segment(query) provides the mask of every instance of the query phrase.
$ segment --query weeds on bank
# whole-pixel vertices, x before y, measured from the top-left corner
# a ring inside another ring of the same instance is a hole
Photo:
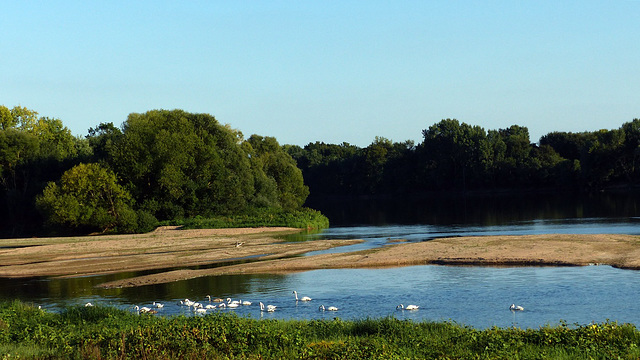
[[[610,322],[571,327],[564,324],[537,329],[495,328],[480,330],[447,322],[417,322],[388,318],[345,321],[338,318],[331,320],[262,320],[239,317],[233,314],[213,314],[189,317],[182,316],[164,317],[137,314],[109,307],[71,307],[54,314],[17,301],[0,303],[0,359],[281,359],[404,359],[408,358],[443,359],[447,358],[560,359],[590,358],[597,359],[635,359],[640,357],[638,346],[640,333],[633,325]]]
[[[303,229],[322,229],[330,227],[328,218],[318,211],[307,208],[302,208],[298,210],[268,209],[255,209],[245,214],[240,214],[225,216],[218,216],[210,218],[198,217],[180,220],[173,220],[163,225],[181,225],[186,229],[221,228],[262,227],[289,227]]]

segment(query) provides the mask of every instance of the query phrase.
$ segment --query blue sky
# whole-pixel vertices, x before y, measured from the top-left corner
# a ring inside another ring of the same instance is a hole
[[[640,115],[640,1],[248,1],[0,1],[0,105],[29,107],[44,116],[58,118],[77,135],[86,135],[89,128],[108,121],[120,126],[130,113],[164,108],[208,113],[246,134],[274,135],[281,144],[305,145],[310,142],[349,143],[365,147],[379,135],[395,141],[422,140],[421,131],[447,117],[490,130],[516,125],[528,126],[533,143],[550,131],[591,131],[617,128]]]

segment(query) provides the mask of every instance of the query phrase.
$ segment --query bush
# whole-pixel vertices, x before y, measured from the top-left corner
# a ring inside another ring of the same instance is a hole
[[[218,228],[262,227],[290,227],[302,229],[321,229],[329,227],[329,219],[319,211],[307,208],[302,208],[298,210],[287,210],[271,208],[269,209],[254,209],[244,214],[237,215],[219,216],[208,218],[198,217],[180,220],[163,222],[162,225],[181,225],[187,229]]]

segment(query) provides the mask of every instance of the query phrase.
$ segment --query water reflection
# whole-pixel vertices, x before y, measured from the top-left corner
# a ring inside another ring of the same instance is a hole
[[[381,226],[394,224],[401,225],[423,224],[438,225],[450,225],[454,224],[482,226],[493,226],[537,220],[596,218],[617,218],[640,216],[640,193],[602,193],[589,195],[568,193],[561,194],[496,194],[469,196],[441,196],[376,199],[309,199],[305,205],[319,210],[330,218],[332,226],[374,225]]]

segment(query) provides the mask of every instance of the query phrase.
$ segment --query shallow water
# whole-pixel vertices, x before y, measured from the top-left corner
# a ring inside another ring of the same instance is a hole
[[[585,324],[609,320],[640,325],[640,305],[637,300],[640,293],[640,272],[617,269],[607,266],[571,267],[520,267],[510,268],[433,266],[429,265],[384,269],[319,270],[283,276],[253,275],[239,275],[189,280],[177,285],[156,285],[133,289],[101,290],[93,294],[80,294],[74,298],[31,298],[33,302],[54,310],[65,304],[81,304],[88,302],[130,309],[133,305],[150,306],[155,300],[166,305],[158,313],[166,315],[184,314],[194,315],[190,308],[177,304],[185,298],[209,304],[206,295],[252,301],[252,305],[238,308],[212,311],[234,312],[242,316],[282,319],[311,319],[339,317],[343,319],[355,319],[393,316],[401,319],[451,321],[480,328],[515,326],[525,328],[535,328],[547,324],[554,325],[564,321],[570,324]],[[258,306],[259,301],[278,306],[274,313],[261,313]],[[399,303],[420,305],[417,311],[395,310]],[[297,290],[300,296],[309,296],[314,299],[309,302],[295,301],[292,289]],[[526,310],[514,313],[508,309],[511,302],[523,306]],[[340,308],[335,312],[317,310],[321,304]]]

